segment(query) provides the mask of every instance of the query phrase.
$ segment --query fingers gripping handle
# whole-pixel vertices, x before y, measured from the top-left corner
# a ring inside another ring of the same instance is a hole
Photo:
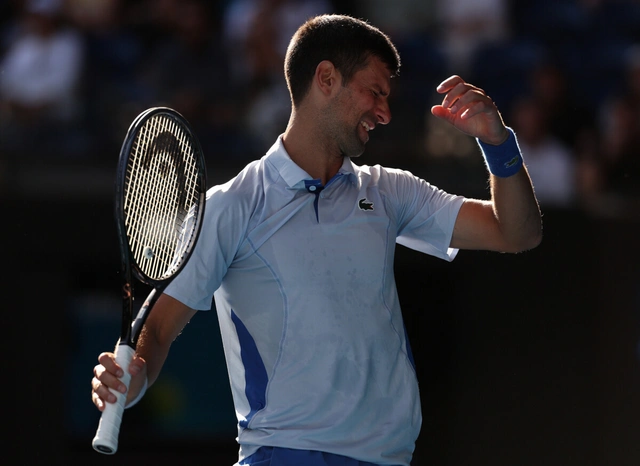
[[[104,411],[103,410],[97,431],[92,443],[93,448],[100,453],[109,454],[115,454],[118,446],[118,437],[123,413],[127,395],[110,389],[113,394],[117,397],[116,403],[106,403]],[[126,344],[119,344],[116,349],[115,354],[117,363],[122,369],[124,374],[120,379],[128,389],[131,377],[129,370],[129,366],[133,358],[135,350]]]

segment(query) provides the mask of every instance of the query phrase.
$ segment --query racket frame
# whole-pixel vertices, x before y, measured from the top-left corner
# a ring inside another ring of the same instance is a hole
[[[123,279],[123,296],[122,323],[120,339],[120,344],[124,343],[135,349],[140,332],[151,308],[169,282],[180,272],[188,260],[197,242],[201,230],[200,226],[204,215],[206,192],[206,169],[204,155],[199,142],[187,120],[179,112],[167,107],[152,107],[139,114],[134,120],[130,126],[120,151],[115,188],[115,216],[119,242]],[[146,275],[134,259],[129,243],[125,221],[125,208],[124,204],[126,181],[129,156],[138,133],[147,121],[153,117],[160,114],[172,118],[189,134],[193,151],[199,159],[197,178],[201,187],[198,211],[196,215],[194,237],[188,244],[188,248],[183,253],[184,259],[168,278],[156,280]],[[134,278],[138,281],[153,288],[134,320]]]

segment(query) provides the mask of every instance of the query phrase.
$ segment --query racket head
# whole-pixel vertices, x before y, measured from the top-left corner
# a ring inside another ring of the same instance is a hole
[[[132,123],[126,135],[120,153],[116,181],[115,214],[120,244],[121,258],[125,273],[132,272],[139,281],[157,288],[169,282],[185,265],[197,241],[204,212],[206,191],[206,171],[204,155],[199,142],[187,120],[179,112],[167,107],[153,107],[139,114]]]

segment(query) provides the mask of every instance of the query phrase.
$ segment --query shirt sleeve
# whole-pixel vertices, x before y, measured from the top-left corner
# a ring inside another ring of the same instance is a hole
[[[235,256],[246,229],[246,210],[243,206],[237,193],[229,192],[229,184],[211,188],[207,194],[202,229],[196,245],[192,254],[184,268],[168,286],[164,292],[193,309],[198,310],[211,310],[213,294],[219,287],[227,271]]]
[[[454,259],[459,249],[450,248],[451,240],[456,219],[465,197],[448,193],[438,188],[406,171],[391,169],[386,169],[381,173],[380,186],[386,197],[387,208],[391,211],[396,222],[397,234],[396,242],[412,249],[449,261]]]

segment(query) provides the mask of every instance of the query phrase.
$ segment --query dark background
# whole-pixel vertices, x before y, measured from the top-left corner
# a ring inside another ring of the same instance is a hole
[[[629,62],[621,57],[640,42],[640,14],[635,2],[505,2],[510,34],[475,50],[467,76],[494,97],[509,125],[516,118],[511,106],[518,95],[535,95],[531,85],[537,64],[552,62],[563,71],[573,103],[560,107],[565,121],[580,122],[570,134],[555,134],[558,125],[547,125],[546,133],[562,139],[571,157],[576,189],[570,200],[549,198],[543,202],[545,240],[535,250],[515,255],[463,250],[451,264],[398,247],[396,276],[421,388],[424,417],[414,465],[533,465],[628,466],[640,464],[640,379],[638,346],[640,334],[640,227],[637,129],[631,132],[624,156],[609,155],[609,100],[622,95],[640,118]],[[0,202],[5,263],[2,307],[9,319],[5,329],[5,405],[9,406],[3,441],[9,464],[233,464],[237,458],[235,419],[215,313],[199,313],[176,342],[160,379],[139,405],[125,413],[117,456],[108,458],[91,450],[91,442],[100,415],[89,400],[91,372],[99,352],[112,349],[119,332],[120,311],[118,250],[113,213],[113,183],[118,150],[128,124],[140,110],[165,103],[185,113],[197,128],[207,155],[210,185],[225,181],[270,146],[248,121],[262,108],[255,105],[256,96],[271,89],[264,74],[240,84],[226,74],[200,84],[149,84],[138,68],[165,70],[176,29],[164,29],[139,11],[176,2],[121,2],[113,26],[110,45],[129,37],[141,51],[132,68],[124,67],[124,54],[110,57],[98,44],[96,30],[72,15],[74,2],[67,2],[63,24],[76,30],[85,42],[79,116],[52,135],[47,129],[61,123],[35,109],[36,119],[21,120],[9,93],[1,96]],[[444,47],[445,25],[405,17],[409,34],[393,28],[404,62],[392,97],[393,124],[376,130],[360,163],[403,167],[447,190],[468,196],[487,197],[486,175],[477,149],[433,126],[427,109],[440,100],[431,90],[454,70]],[[237,2],[210,2],[207,11],[215,53],[193,63],[214,61],[225,71],[238,55],[220,59],[225,8]],[[9,33],[27,12],[28,2],[3,1],[3,54],[7,54],[16,36]],[[366,17],[377,12],[356,1],[331,5],[331,11]],[[171,92],[183,85],[208,106],[206,110]],[[451,149],[434,150],[426,141],[435,135],[440,146],[462,147],[463,157]],[[178,12],[198,1],[177,2]],[[275,135],[287,124],[276,118]]]

